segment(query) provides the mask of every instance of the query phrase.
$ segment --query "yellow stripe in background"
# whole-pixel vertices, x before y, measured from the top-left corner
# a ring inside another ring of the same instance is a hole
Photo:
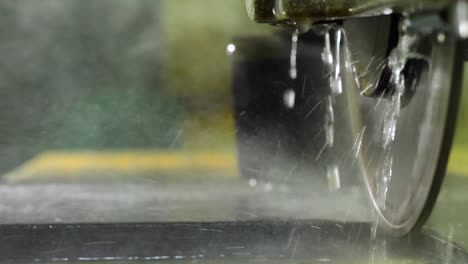
[[[448,173],[453,175],[460,176],[468,176],[468,149],[459,147],[456,147],[451,150],[448,167]]]
[[[136,177],[140,175],[159,177],[163,175],[179,175],[178,180],[209,177],[223,179],[235,179],[239,177],[236,154],[231,152],[225,152],[201,151],[197,152],[179,151],[157,151],[127,150],[125,151],[89,151],[71,152],[63,151],[44,152],[2,177],[4,181],[12,183],[19,182],[39,181],[51,179],[58,180],[73,180],[82,177],[115,177],[121,175]],[[454,148],[451,153],[448,168],[448,173],[455,176],[468,176],[468,149]]]
[[[123,175],[129,175],[133,176],[155,174],[178,174],[184,178],[203,177],[238,178],[237,165],[237,158],[235,153],[221,152],[149,151],[129,150],[127,151],[103,151],[63,152],[45,152],[40,154],[34,158],[3,177],[6,182],[16,182],[44,180],[51,178],[58,179],[64,179],[71,177],[87,177],[90,172],[95,177]]]

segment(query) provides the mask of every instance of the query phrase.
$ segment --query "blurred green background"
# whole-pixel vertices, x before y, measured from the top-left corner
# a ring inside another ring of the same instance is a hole
[[[434,210],[426,228],[429,230],[435,230],[443,236],[466,249],[468,246],[468,65],[465,64],[461,103],[458,115],[454,142],[449,161],[448,170],[443,186]]]

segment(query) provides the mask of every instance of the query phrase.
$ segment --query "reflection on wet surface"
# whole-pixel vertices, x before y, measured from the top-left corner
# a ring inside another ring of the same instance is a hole
[[[0,215],[0,262],[35,262],[100,262],[117,261],[125,263],[140,261],[154,263],[168,262],[199,263],[418,263],[468,263],[468,257],[463,247],[463,229],[458,228],[464,217],[462,213],[452,212],[453,218],[447,221],[451,205],[461,209],[465,198],[443,193],[431,223],[425,230],[400,238],[384,236],[380,231],[373,239],[371,222],[369,217],[350,195],[334,195],[332,200],[325,190],[315,190],[308,192],[297,187],[293,192],[265,189],[259,182],[254,188],[246,181],[224,185],[220,182],[205,183],[203,187],[192,183],[160,184],[147,180],[146,185],[141,183],[89,184],[23,184],[2,186],[0,193],[2,199]],[[450,176],[448,191],[460,191],[454,187],[463,189],[467,182],[463,176]],[[449,224],[453,227],[446,231],[442,227]]]
[[[342,222],[358,222],[369,221],[371,214],[364,195],[356,188],[332,194],[319,185],[313,186],[284,186],[259,183],[252,188],[247,181],[231,181],[167,182],[158,183],[157,181],[140,179],[125,183],[95,183],[91,182],[78,184],[24,184],[0,186],[0,224],[81,223],[134,223],[163,222],[244,221],[266,219],[299,220],[304,219],[329,220],[338,220]]]
[[[244,221],[239,222],[139,224],[117,225],[63,225],[5,226],[0,229],[2,236],[0,246],[0,261],[14,260],[25,262],[103,261],[148,261],[152,263],[183,261],[189,263],[313,263],[319,262],[332,263],[467,263],[467,255],[463,249],[429,232],[413,234],[404,238],[379,237],[374,241],[370,240],[370,225],[363,223],[350,224],[327,222],[289,221]]]

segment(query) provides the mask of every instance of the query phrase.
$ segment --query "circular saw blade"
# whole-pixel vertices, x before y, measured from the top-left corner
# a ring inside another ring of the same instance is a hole
[[[404,68],[400,74],[402,79],[406,78],[405,90],[400,96],[394,92],[375,94],[379,82],[383,77],[385,65],[389,65],[389,55],[395,47],[395,38],[390,15],[381,17],[353,19],[344,22],[350,49],[359,80],[361,94],[373,96],[356,96],[352,98],[355,107],[350,116],[356,138],[360,136],[362,145],[359,160],[360,173],[371,203],[378,218],[379,226],[392,234],[401,235],[408,233],[416,226],[421,226],[427,219],[434,204],[440,188],[445,171],[452,139],[460,89],[460,78],[462,70],[462,59],[458,55],[457,39],[449,33],[441,33],[444,37],[431,34],[424,41],[429,48],[425,58],[426,63],[412,65]],[[394,71],[391,76],[385,82],[391,82],[398,77]],[[404,94],[411,94],[410,98],[403,103]],[[400,34],[400,44],[405,41]],[[417,75],[411,78],[408,74]],[[402,54],[395,56],[406,56]]]

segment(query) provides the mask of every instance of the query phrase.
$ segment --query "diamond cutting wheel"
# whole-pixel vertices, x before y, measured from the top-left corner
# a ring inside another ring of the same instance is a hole
[[[445,172],[454,129],[460,92],[460,83],[463,67],[456,38],[453,34],[439,30],[436,26],[426,22],[424,26],[411,30],[412,22],[401,17],[381,16],[380,17],[348,19],[344,21],[343,26],[348,37],[350,49],[359,81],[354,85],[354,81],[347,81],[348,89],[359,90],[369,96],[358,96],[354,93],[348,97],[348,104],[352,105],[351,117],[354,136],[359,139],[360,151],[358,156],[360,171],[368,195],[378,217],[380,227],[393,235],[402,235],[425,223],[435,203]],[[405,59],[398,75],[390,66],[396,51],[401,58],[402,53],[414,53]],[[417,39],[411,46],[410,50],[401,50],[403,45],[408,45],[409,38]],[[397,79],[403,80],[403,90],[399,95],[397,89]],[[430,21],[442,21],[438,15]],[[410,37],[406,36],[403,30],[408,30]]]
[[[381,229],[395,235],[403,235],[424,224],[433,208],[444,176],[455,125],[463,66],[457,37],[466,35],[460,26],[454,33],[451,26],[459,24],[460,17],[466,20],[468,6],[466,2],[432,1],[376,1],[370,0],[360,1],[246,0],[247,12],[253,21],[278,25],[304,32],[311,27],[323,37],[323,55],[315,60],[314,72],[320,71],[323,65],[328,83],[328,92],[320,95],[316,103],[324,105],[312,126],[320,123],[326,137],[320,142],[323,148],[311,147],[308,151],[316,155],[314,166],[320,169],[309,171],[311,177],[323,178],[323,170],[330,185],[335,190],[342,188],[342,182],[359,175]],[[298,38],[293,36],[291,62],[305,53],[303,48],[296,52],[293,47]],[[322,84],[319,78],[314,84],[316,91]],[[465,9],[449,7],[461,4],[466,4]],[[326,157],[318,158],[324,149],[327,153]],[[306,108],[309,99],[303,98]],[[303,150],[307,148],[303,143]]]

